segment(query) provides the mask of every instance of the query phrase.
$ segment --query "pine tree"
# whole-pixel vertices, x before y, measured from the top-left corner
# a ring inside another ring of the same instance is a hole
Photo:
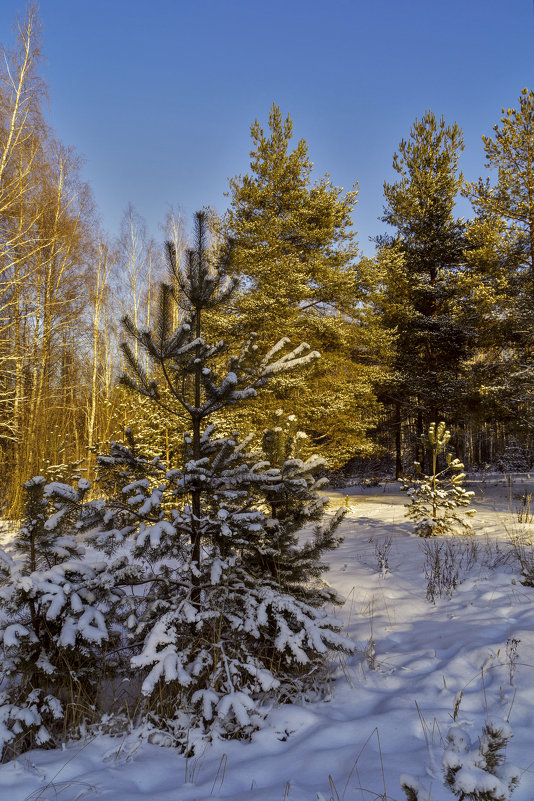
[[[466,241],[464,221],[454,218],[454,206],[463,183],[463,177],[459,170],[459,157],[463,147],[462,133],[457,124],[449,126],[429,110],[412,126],[410,139],[401,141],[392,165],[400,177],[396,182],[384,184],[385,205],[383,221],[395,229],[395,234],[379,237],[378,274],[380,282],[375,295],[376,306],[386,327],[397,331],[396,350],[392,366],[393,378],[383,386],[384,399],[396,409],[396,425],[405,432],[415,422],[418,441],[431,422],[446,414],[461,417],[462,402],[467,392],[461,367],[470,350],[471,330],[458,313],[463,298],[462,275],[464,269]],[[400,462],[400,438],[397,438],[397,461]]]
[[[334,520],[323,526],[317,524],[323,517],[328,500],[317,493],[328,483],[324,475],[327,465],[325,459],[309,453],[308,435],[298,429],[298,421],[293,414],[284,419],[283,411],[277,410],[275,425],[263,433],[263,454],[271,470],[278,471],[280,476],[278,482],[266,490],[265,500],[270,506],[272,520],[276,522],[271,543],[261,554],[260,561],[268,560],[268,566],[277,583],[284,591],[313,605],[326,602],[339,603],[337,593],[319,578],[328,567],[320,561],[324,552],[336,548],[341,539],[335,536],[338,521],[344,514],[344,509],[339,510]],[[299,534],[306,524],[315,523],[314,536],[299,544]]]
[[[466,187],[466,193],[485,214],[491,213],[505,220],[512,229],[522,256],[522,263],[529,272],[531,280],[534,280],[534,92],[524,88],[520,95],[518,108],[502,109],[501,125],[495,125],[493,137],[483,136],[487,169],[497,170],[497,182],[493,187],[489,181],[480,180]]]
[[[367,433],[379,411],[372,383],[382,374],[387,344],[384,336],[371,326],[362,309],[355,262],[357,251],[351,216],[356,200],[356,187],[344,194],[327,175],[313,183],[307,143],[302,138],[291,151],[293,128],[289,115],[284,121],[279,108],[273,104],[269,116],[269,129],[266,133],[256,120],[251,127],[252,143],[250,172],[230,180],[230,205],[225,222],[227,232],[234,242],[233,273],[240,278],[240,288],[232,303],[234,314],[219,320],[218,330],[227,338],[241,338],[254,331],[259,333],[258,344],[262,345],[286,335],[293,341],[305,341],[321,352],[322,359],[299,377],[285,376],[273,381],[257,402],[249,406],[247,424],[255,424],[260,432],[271,416],[281,406],[287,414],[295,414],[302,428],[312,437],[332,466],[340,466],[356,452],[371,448]]]
[[[2,651],[0,662],[0,757],[9,757],[29,748],[47,743],[58,743],[66,731],[72,733],[85,722],[95,720],[102,708],[102,688],[116,673],[118,661],[110,652],[117,643],[118,635],[109,625],[109,620],[115,620],[123,595],[108,571],[106,562],[88,556],[75,535],[100,522],[103,503],[84,501],[90,486],[86,479],[80,479],[77,489],[59,482],[46,483],[44,477],[38,476],[25,483],[25,511],[22,525],[9,551],[0,551],[0,640]]]
[[[158,460],[150,462],[130,448],[115,445],[112,453],[98,462],[110,480],[122,485],[120,501],[110,502],[106,525],[95,538],[113,553],[125,540],[134,541],[130,555],[115,567],[147,591],[133,610],[129,625],[135,639],[144,641],[131,665],[144,673],[143,690],[152,717],[184,744],[191,726],[227,734],[246,734],[258,722],[262,702],[274,695],[290,698],[304,689],[330,649],[352,650],[351,644],[339,634],[339,623],[325,614],[324,602],[338,600],[324,585],[312,586],[326,567],[318,563],[321,553],[337,544],[333,533],[341,518],[340,514],[320,526],[323,505],[316,495],[317,483],[313,475],[324,463],[296,459],[289,443],[282,462],[271,447],[278,432],[265,435],[266,454],[250,451],[250,437],[240,441],[238,434],[217,438],[209,418],[232,406],[251,400],[270,378],[313,362],[318,357],[306,344],[289,351],[284,337],[261,358],[254,337],[249,337],[238,353],[227,357],[223,341],[210,346],[202,334],[206,313],[227,303],[236,283],[226,277],[227,249],[223,249],[216,264],[210,263],[204,212],[196,215],[195,247],[188,252],[185,268],[178,266],[172,246],[167,249],[174,287],[162,286],[158,321],[155,331],[140,330],[126,317],[125,328],[159,369],[152,373],[166,383],[166,395],[127,343],[122,348],[130,369],[122,381],[163,409],[178,426],[185,411],[191,426],[185,436],[182,464],[171,468],[158,480]],[[298,547],[296,530],[307,521],[318,523],[312,544]],[[177,330],[171,328],[173,302],[183,310],[183,318]]]
[[[458,725],[451,727],[447,734],[442,761],[444,784],[459,801],[509,801],[514,790],[519,784],[521,772],[517,767],[506,764],[506,748],[513,735],[509,724],[504,721],[488,720],[483,727],[482,733],[477,746],[473,745],[466,729]],[[406,796],[406,801],[430,801],[434,794],[427,790],[419,778],[405,774],[400,777],[401,786]]]
[[[533,399],[534,379],[531,367],[534,351],[532,301],[534,290],[534,93],[524,88],[519,98],[517,108],[502,109],[501,123],[494,126],[493,136],[482,136],[487,168],[497,176],[469,184],[464,191],[472,203],[477,216],[470,229],[471,251],[469,262],[471,277],[470,290],[480,315],[477,322],[478,356],[472,372],[473,382],[479,390],[480,416],[494,427],[499,422],[504,435],[515,435],[524,441],[529,433]]]
[[[422,537],[429,537],[460,533],[470,533],[471,525],[467,518],[473,515],[475,511],[469,510],[463,515],[458,512],[459,508],[468,506],[474,493],[464,489],[463,482],[465,475],[462,471],[464,466],[457,458],[453,459],[452,454],[446,453],[445,466],[438,466],[438,459],[445,450],[451,438],[451,434],[443,421],[438,424],[431,423],[424,439],[425,448],[431,459],[431,474],[420,477],[403,479],[403,488],[411,496],[411,504],[407,508],[406,515],[415,522],[415,533]],[[416,469],[421,471],[421,464],[415,463]]]
[[[472,746],[468,732],[459,726],[451,727],[447,735],[446,746],[442,761],[445,784],[460,801],[509,801],[511,795],[519,783],[520,773],[518,768],[505,764],[505,751],[508,743],[513,735],[510,726],[504,721],[487,720],[477,747]]]

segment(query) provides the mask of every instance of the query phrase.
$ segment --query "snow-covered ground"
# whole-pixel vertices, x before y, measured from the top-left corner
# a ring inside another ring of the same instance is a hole
[[[323,700],[276,708],[251,742],[217,741],[188,761],[173,750],[140,742],[134,734],[116,738],[101,735],[67,745],[63,750],[34,751],[0,767],[0,801],[138,801],[196,801],[220,799],[227,801],[360,801],[405,799],[398,780],[401,774],[419,775],[435,801],[454,798],[443,786],[441,764],[445,737],[454,717],[475,744],[488,717],[509,720],[514,736],[507,750],[507,761],[519,767],[522,781],[512,796],[515,801],[533,801],[534,789],[534,589],[520,584],[518,565],[507,556],[509,535],[533,527],[517,521],[522,495],[534,491],[534,482],[527,476],[515,477],[511,487],[497,475],[474,481],[476,517],[471,545],[454,542],[456,563],[463,562],[461,584],[432,603],[428,600],[424,548],[435,548],[437,541],[424,541],[411,536],[412,525],[404,517],[405,496],[395,483],[372,489],[353,488],[331,495],[334,509],[348,497],[350,511],[343,524],[344,543],[332,556],[331,570],[326,577],[348,600],[338,613],[358,647],[355,655],[333,664],[330,690]]]

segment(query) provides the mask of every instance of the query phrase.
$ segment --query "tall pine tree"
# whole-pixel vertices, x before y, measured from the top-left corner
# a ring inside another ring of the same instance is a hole
[[[468,262],[473,293],[478,301],[478,356],[471,374],[480,394],[480,421],[497,441],[497,451],[504,448],[507,434],[517,435],[525,442],[532,442],[531,429],[534,377],[531,367],[534,353],[532,300],[534,296],[534,93],[524,88],[521,93],[516,108],[502,109],[501,123],[494,126],[493,136],[482,136],[487,166],[493,178],[482,179],[467,186],[465,192],[472,202],[477,217],[469,228],[472,246]]]
[[[521,263],[534,283],[534,92],[524,88],[519,96],[518,108],[502,109],[501,125],[495,125],[493,136],[482,136],[487,169],[497,170],[497,180],[493,186],[490,180],[481,180],[467,187],[467,193],[473,200],[476,208],[486,216],[492,214],[505,220],[515,236],[517,247],[521,254]]]
[[[384,386],[384,398],[395,410],[395,425],[405,438],[410,424],[416,428],[412,442],[421,442],[421,436],[431,422],[437,422],[441,417],[458,419],[466,385],[460,368],[468,352],[470,330],[458,314],[462,298],[461,280],[466,243],[464,222],[454,217],[454,206],[463,182],[458,159],[463,148],[463,136],[457,124],[450,126],[429,111],[412,125],[410,138],[401,142],[392,164],[400,179],[384,185],[385,204],[383,221],[396,230],[379,238],[378,273],[380,284],[374,298],[385,325],[397,331],[393,379]],[[397,435],[397,471],[400,467],[401,438]]]
[[[380,363],[386,346],[385,338],[370,330],[359,304],[360,294],[355,263],[357,252],[351,217],[357,194],[356,187],[346,193],[334,186],[328,174],[313,183],[307,143],[301,139],[291,151],[293,127],[289,116],[284,120],[279,108],[273,104],[269,116],[269,129],[266,133],[256,120],[251,127],[252,144],[250,172],[230,180],[230,206],[226,218],[226,229],[234,244],[233,272],[240,280],[239,291],[233,303],[234,315],[225,317],[221,327],[227,337],[239,338],[253,331],[258,333],[258,343],[266,343],[287,335],[292,342],[306,341],[323,356],[305,375],[285,377],[273,382],[268,390],[248,412],[263,427],[279,407],[296,415],[301,425],[333,465],[340,465],[356,452],[371,447],[366,433],[378,413],[373,383],[381,373]]]

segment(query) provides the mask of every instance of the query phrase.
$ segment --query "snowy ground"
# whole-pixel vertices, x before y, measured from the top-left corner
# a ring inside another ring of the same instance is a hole
[[[522,493],[534,492],[534,482],[527,476],[515,477],[511,487],[496,475],[471,484],[476,493],[475,546],[459,549],[456,559],[471,563],[451,597],[437,597],[434,605],[427,600],[424,541],[410,535],[412,526],[404,517],[405,497],[394,483],[375,489],[348,488],[350,512],[343,525],[344,543],[333,555],[328,580],[348,599],[340,613],[348,633],[358,645],[356,656],[335,663],[329,696],[320,702],[278,707],[251,743],[221,741],[208,746],[199,757],[187,760],[172,750],[140,743],[134,735],[117,739],[103,735],[53,751],[34,751],[0,768],[0,801],[132,801],[148,798],[152,801],[245,801],[360,801],[405,799],[398,780],[404,772],[421,776],[434,801],[454,798],[441,782],[442,745],[456,708],[456,722],[462,725],[476,742],[487,717],[509,719],[514,734],[506,759],[519,767],[523,775],[513,801],[534,800],[534,589],[521,585],[517,563],[503,560],[508,550],[506,530],[518,533],[533,527],[516,519]],[[344,501],[345,493],[333,493],[332,507]]]

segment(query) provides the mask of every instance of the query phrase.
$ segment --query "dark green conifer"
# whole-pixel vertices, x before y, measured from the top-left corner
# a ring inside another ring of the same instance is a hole
[[[405,433],[416,427],[412,443],[421,442],[421,436],[431,423],[443,416],[461,418],[462,402],[466,395],[466,386],[462,366],[470,351],[472,331],[458,312],[463,300],[462,275],[464,270],[466,241],[464,222],[454,216],[454,206],[464,180],[459,169],[459,157],[463,147],[463,134],[456,123],[450,126],[428,111],[412,127],[410,139],[401,141],[392,164],[399,177],[397,181],[384,184],[385,205],[383,221],[395,229],[394,233],[379,237],[378,270],[380,281],[375,300],[385,326],[397,332],[392,378],[383,388],[384,399],[396,409],[395,425]],[[397,438],[397,463],[400,470],[400,438]]]

